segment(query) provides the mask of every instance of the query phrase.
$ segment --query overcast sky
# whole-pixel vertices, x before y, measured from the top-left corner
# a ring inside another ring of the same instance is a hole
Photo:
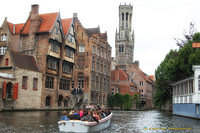
[[[84,27],[88,28],[100,26],[101,32],[107,31],[108,35],[108,41],[112,48],[112,56],[115,56],[115,35],[116,27],[118,30],[119,17],[118,19],[119,9],[119,5],[124,3],[133,5],[133,19],[132,19],[134,30],[135,35],[135,39],[134,60],[139,60],[140,64],[140,68],[146,73],[150,75],[154,74],[155,70],[163,59],[170,49],[178,49],[173,38],[182,38],[183,32],[184,30],[188,31],[190,22],[194,22],[198,32],[200,28],[200,0],[5,0],[1,2],[0,15],[0,24],[2,24],[5,17],[7,17],[9,22],[16,23],[24,23],[28,17],[32,4],[39,4],[40,8],[39,9],[40,14],[43,13],[56,12],[60,12],[62,18],[71,18],[74,12],[78,13],[79,19]]]

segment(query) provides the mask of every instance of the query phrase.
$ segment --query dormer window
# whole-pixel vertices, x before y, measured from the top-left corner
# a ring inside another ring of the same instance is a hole
[[[70,33],[68,36],[68,41],[74,43],[74,38]]]
[[[6,51],[7,47],[2,47],[4,46],[0,47],[0,55],[4,55]]]
[[[6,41],[7,39],[7,35],[6,34],[2,34],[1,37],[1,41]]]

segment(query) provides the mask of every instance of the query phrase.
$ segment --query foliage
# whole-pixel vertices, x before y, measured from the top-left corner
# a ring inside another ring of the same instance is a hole
[[[136,107],[139,108],[141,104],[141,102],[138,94],[134,94],[133,99],[133,101],[137,102],[136,103]]]
[[[133,99],[129,94],[126,94],[122,96],[123,98],[123,105],[124,109],[128,110],[129,109],[132,107]]]
[[[117,93],[114,95],[112,95],[108,97],[108,106],[111,107],[120,107],[121,109],[125,109],[127,110],[131,108],[132,107],[133,99],[129,94],[122,95],[121,93]]]
[[[170,51],[166,56],[165,58],[158,67],[155,72],[156,80],[156,87],[159,88],[154,97],[155,103],[155,105],[160,106],[164,104],[167,100],[171,99],[172,95],[172,88],[171,84],[176,81],[181,80],[188,77],[191,77],[193,74],[192,66],[195,65],[200,64],[200,50],[192,48],[192,43],[195,42],[200,42],[200,33],[195,33],[192,37],[192,38],[187,41],[184,45],[181,46],[179,50],[170,50]]]

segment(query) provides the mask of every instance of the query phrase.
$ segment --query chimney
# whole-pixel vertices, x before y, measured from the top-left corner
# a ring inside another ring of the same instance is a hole
[[[41,20],[39,16],[39,5],[37,4],[33,5],[31,7],[30,17],[30,21],[29,34],[33,34],[36,33],[41,22]]]
[[[77,18],[77,13],[73,13],[73,18]]]
[[[137,68],[139,68],[139,61],[136,60],[134,63]]]

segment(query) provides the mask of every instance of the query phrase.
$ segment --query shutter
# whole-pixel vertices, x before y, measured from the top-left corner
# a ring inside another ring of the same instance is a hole
[[[18,83],[15,83],[13,89],[13,98],[15,101],[18,97]]]
[[[3,85],[3,99],[6,99],[6,82],[4,82]]]

